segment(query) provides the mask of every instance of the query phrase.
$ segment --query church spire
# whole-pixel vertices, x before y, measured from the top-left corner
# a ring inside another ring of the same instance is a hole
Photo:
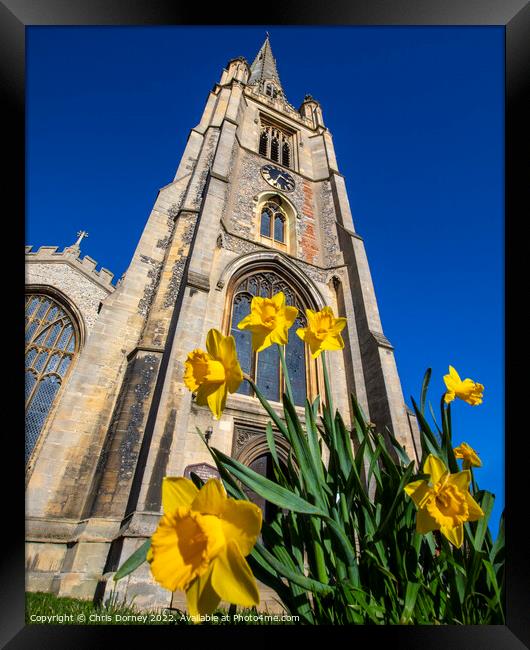
[[[273,81],[277,84],[278,88],[283,94],[283,90],[276,66],[276,61],[272,53],[269,35],[266,31],[266,38],[253,63],[250,69],[249,85],[259,84],[265,80]]]

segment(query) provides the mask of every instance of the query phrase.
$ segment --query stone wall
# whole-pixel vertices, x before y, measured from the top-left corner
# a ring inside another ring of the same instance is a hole
[[[98,316],[99,306],[115,288],[112,284],[113,274],[106,269],[95,270],[97,265],[96,261],[86,255],[82,260],[77,252],[67,249],[62,252],[57,252],[57,247],[41,247],[36,251],[32,253],[32,246],[26,246],[26,264],[25,281],[27,290],[31,291],[32,285],[43,286],[50,286],[62,292],[66,297],[77,309],[83,319],[87,334],[91,332]]]

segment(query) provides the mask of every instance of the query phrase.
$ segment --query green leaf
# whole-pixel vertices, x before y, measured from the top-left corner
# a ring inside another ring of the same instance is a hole
[[[489,579],[495,592],[497,598],[497,602],[502,618],[503,623],[505,623],[501,592],[498,584],[496,575],[493,567],[487,559],[483,559],[483,563],[487,571]]]
[[[427,393],[430,380],[432,372],[432,368],[428,368],[425,373],[422,385],[420,400],[420,409],[423,414],[425,411],[425,406]]]
[[[414,467],[414,461],[411,461],[400,481],[392,503],[383,522],[376,533],[373,540],[375,542],[379,541],[382,537],[393,518],[398,504],[404,502],[404,488],[410,481]]]
[[[320,509],[312,505],[299,496],[268,479],[231,457],[214,448],[215,453],[224,466],[238,479],[245,485],[256,493],[270,502],[280,507],[297,512],[322,516],[326,514]]]
[[[425,418],[423,414],[419,409],[413,397],[411,397],[411,401],[417,417],[421,432],[423,433],[431,444],[434,449],[439,449],[438,443]],[[438,451],[434,453],[439,453]]]
[[[196,487],[200,490],[206,482],[198,476],[195,472],[190,472],[190,478]]]
[[[400,624],[405,624],[409,623],[415,606],[417,597],[422,583],[416,582],[408,582],[405,595],[405,602],[403,611],[400,618]]]
[[[151,545],[151,538],[149,538],[127,559],[114,575],[113,580],[117,581],[134,571],[146,561],[147,553]]]
[[[501,515],[499,526],[499,529],[497,537],[492,547],[489,555],[491,561],[493,565],[498,556],[500,556],[503,563],[504,561],[505,537],[504,514],[504,509]]]
[[[483,541],[487,531],[490,516],[494,505],[495,497],[493,494],[487,491],[483,491],[475,495],[475,498],[479,503],[484,513],[484,517],[480,518],[477,522],[474,538],[474,547],[476,551],[482,550]]]
[[[274,410],[257,386],[252,380],[248,379],[256,395],[263,406],[271,418],[278,429],[284,436],[288,442],[291,442],[288,431],[286,427],[279,416]]]
[[[251,555],[257,554],[261,555],[277,572],[279,574],[298,585],[310,591],[324,594],[331,593],[334,591],[333,587],[311,579],[288,568],[261,545],[256,544]]]
[[[324,489],[331,495],[331,491],[325,482],[324,468],[318,443],[318,434],[316,425],[314,412],[307,400],[306,399],[305,412],[306,418],[307,440],[309,449],[315,470],[319,481]]]
[[[283,397],[284,411],[292,445],[297,463],[300,469],[300,482],[306,485],[307,490],[315,499],[320,507],[325,507],[325,501],[322,490],[323,484],[318,475],[318,471],[313,462],[306,438],[302,430],[298,416],[292,403],[288,397],[284,393]]]

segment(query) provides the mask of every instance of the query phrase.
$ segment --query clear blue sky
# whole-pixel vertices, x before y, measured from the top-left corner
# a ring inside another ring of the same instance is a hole
[[[451,363],[463,375],[485,384],[484,403],[476,408],[459,401],[453,404],[454,443],[469,442],[479,453],[485,466],[475,472],[480,486],[497,494],[492,526],[495,533],[504,499],[503,260],[504,166],[504,30],[500,27],[183,27],[125,28],[27,28],[27,245],[71,245],[79,229],[89,230],[82,250],[119,276],[126,270],[160,187],[172,181],[190,129],[198,123],[208,94],[228,60],[241,54],[251,62],[268,32],[287,99],[298,108],[307,92],[322,102],[325,122],[333,134],[339,167],[346,179],[356,231],[364,238],[385,333],[393,344],[406,402],[418,397],[425,368],[434,368],[430,394],[436,413],[444,387],[442,378]]]

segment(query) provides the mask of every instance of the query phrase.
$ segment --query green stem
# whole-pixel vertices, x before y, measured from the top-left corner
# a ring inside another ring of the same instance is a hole
[[[325,385],[325,390],[326,402],[330,411],[332,421],[334,421],[333,415],[334,411],[331,391],[328,373],[327,365],[326,352],[322,351],[321,353]]]
[[[284,350],[284,346],[277,344],[279,351],[282,368],[283,373],[285,381],[286,392],[290,402],[294,405],[290,380],[286,362]]]
[[[330,582],[327,574],[324,552],[320,541],[321,539],[321,522],[312,517],[310,521],[314,531],[313,545],[315,557],[318,580],[326,585]]]

